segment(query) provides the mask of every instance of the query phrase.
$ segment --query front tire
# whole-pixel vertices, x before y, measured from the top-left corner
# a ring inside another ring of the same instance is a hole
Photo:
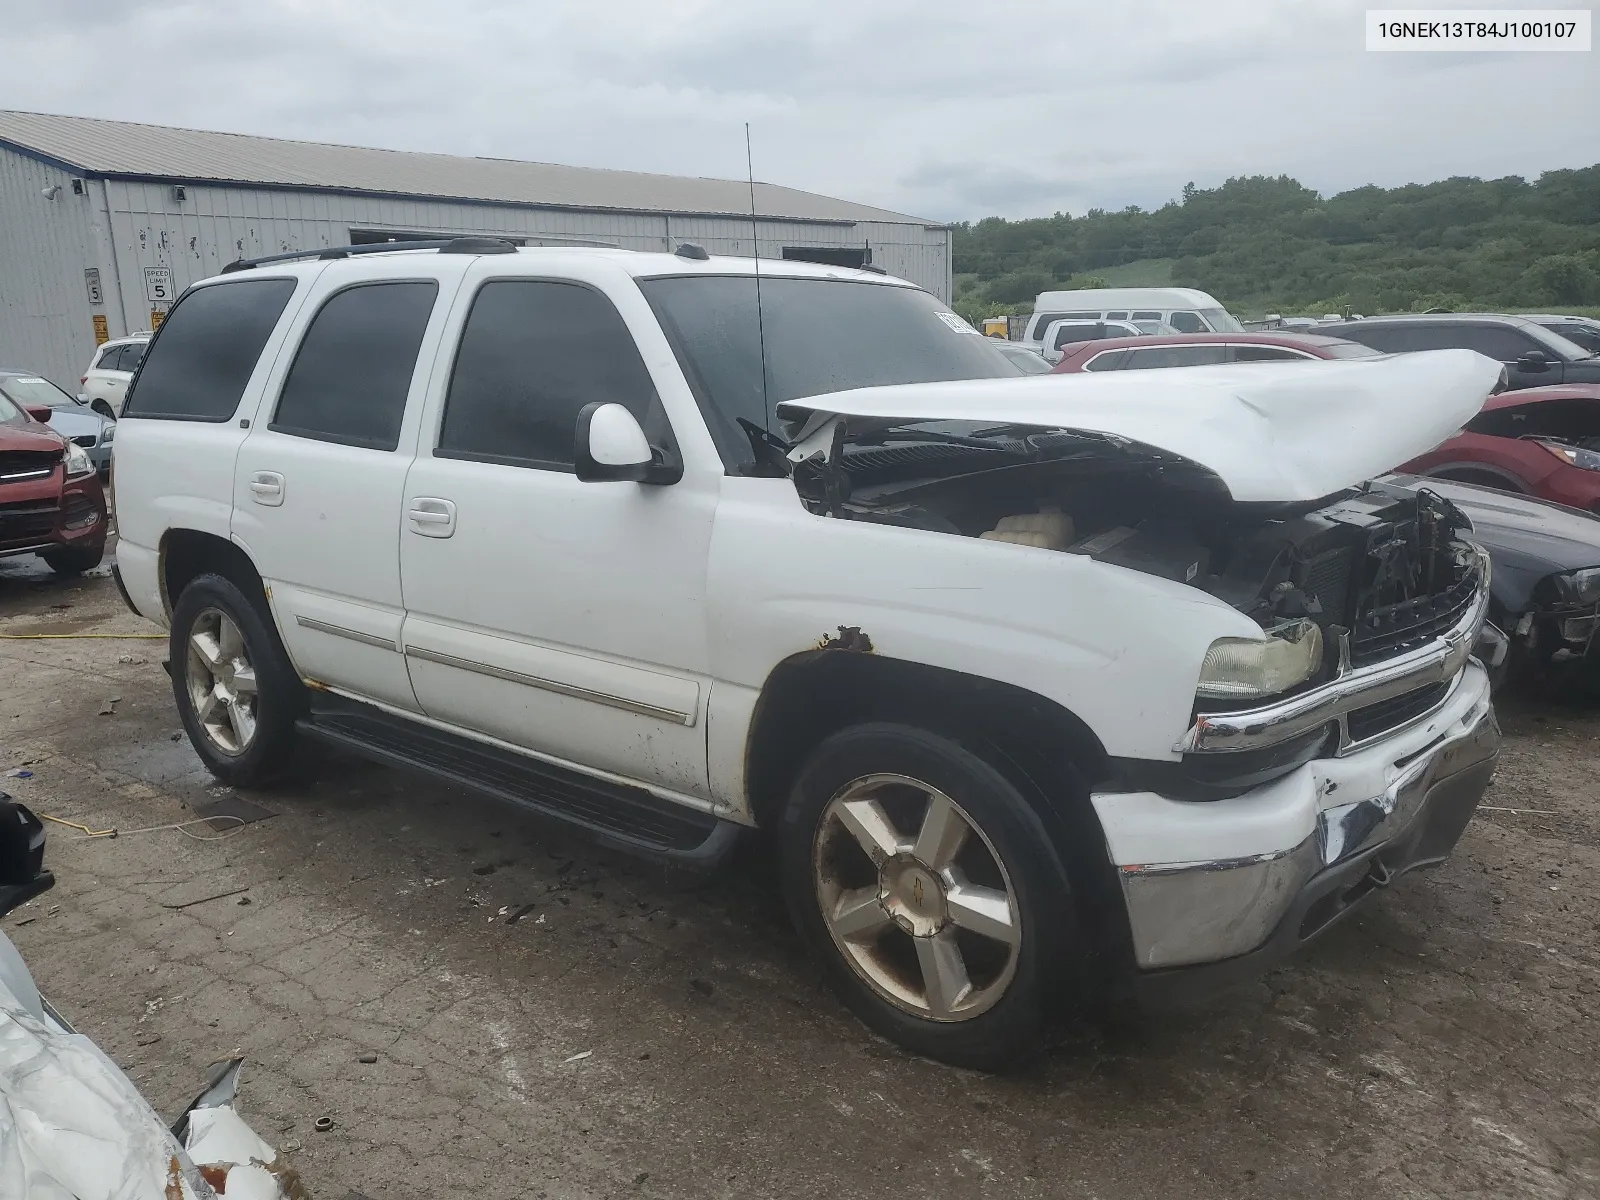
[[[170,672],[176,705],[192,745],[212,774],[227,784],[250,787],[272,783],[292,768],[297,738],[295,722],[304,708],[304,689],[265,614],[229,578],[205,573],[185,586],[174,608],[169,645]]]
[[[955,1065],[990,1071],[1004,1069],[1040,1047],[1044,1037],[1047,981],[1084,957],[1070,887],[1041,820],[1014,785],[981,756],[950,739],[910,726],[866,723],[833,735],[819,746],[800,773],[783,819],[780,849],[785,898],[800,934],[844,1003],[870,1028],[911,1051]]]

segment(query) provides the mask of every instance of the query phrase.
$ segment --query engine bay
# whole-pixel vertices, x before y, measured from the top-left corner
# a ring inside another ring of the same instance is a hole
[[[1214,475],[1193,463],[1125,443],[1109,444],[1062,432],[974,446],[953,440],[846,447],[831,463],[802,462],[793,476],[803,499],[817,513],[1076,554],[1206,591],[1247,614],[1265,629],[1306,617],[1323,627],[1333,670],[1342,637],[1346,654],[1363,660],[1398,652],[1417,637],[1429,636],[1472,600],[1477,556],[1460,537],[1471,525],[1454,504],[1426,490],[1377,483],[1302,505],[1261,505],[1236,503]],[[1039,455],[1040,443],[1058,439],[1056,456]]]

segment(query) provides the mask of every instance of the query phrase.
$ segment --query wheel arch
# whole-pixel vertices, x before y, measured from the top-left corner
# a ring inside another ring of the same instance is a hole
[[[1475,460],[1464,460],[1443,463],[1430,467],[1425,473],[1427,477],[1437,478],[1489,487],[1522,495],[1531,495],[1531,489],[1526,481],[1512,472],[1500,466]]]
[[[826,648],[801,652],[782,661],[771,671],[754,710],[745,753],[746,793],[752,819],[759,828],[776,829],[798,771],[811,751],[830,734],[871,720],[911,724],[951,738],[984,758],[1009,778],[1037,812],[1081,897],[1094,911],[1097,948],[1104,955],[1131,962],[1131,940],[1119,882],[1089,795],[1092,786],[1113,774],[1111,760],[1099,738],[1082,718],[1056,701],[1008,683],[861,650]]]
[[[170,622],[179,595],[188,582],[201,574],[214,573],[229,579],[254,602],[258,603],[271,625],[270,612],[264,582],[248,554],[235,543],[218,535],[188,528],[178,527],[166,530],[161,539],[158,554],[158,573],[163,608]]]

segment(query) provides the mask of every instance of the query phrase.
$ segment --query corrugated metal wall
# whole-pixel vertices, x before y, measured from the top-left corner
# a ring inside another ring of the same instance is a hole
[[[698,242],[711,252],[745,256],[751,254],[751,224],[747,219],[634,213],[598,213],[260,188],[185,184],[181,203],[170,183],[89,180],[85,196],[71,196],[68,175],[0,148],[0,300],[8,316],[0,324],[0,360],[19,356],[73,390],[94,344],[82,273],[85,267],[100,266],[111,336],[151,327],[151,310],[168,307],[148,295],[145,268],[167,268],[173,296],[238,258],[349,243],[352,229],[511,235],[560,245],[563,239],[598,240],[627,249],[661,251],[684,241]],[[950,300],[951,289],[949,232],[913,224],[759,220],[760,256],[779,259],[785,246],[870,247],[874,264]],[[58,201],[46,202],[39,191],[54,181],[64,186]]]
[[[73,194],[69,173],[14,153],[0,152],[0,366],[38,371],[73,394],[94,346],[92,314],[108,309],[91,309],[83,271],[100,265],[95,236],[94,198],[90,187],[84,195]],[[102,268],[102,289],[109,299],[114,283]],[[61,189],[53,200],[41,194],[53,186]],[[111,333],[120,332],[112,320]]]

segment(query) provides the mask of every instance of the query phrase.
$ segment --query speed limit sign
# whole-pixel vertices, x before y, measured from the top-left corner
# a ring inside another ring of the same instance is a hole
[[[147,301],[153,303],[170,303],[173,298],[171,271],[169,267],[161,266],[145,266],[143,271]]]

